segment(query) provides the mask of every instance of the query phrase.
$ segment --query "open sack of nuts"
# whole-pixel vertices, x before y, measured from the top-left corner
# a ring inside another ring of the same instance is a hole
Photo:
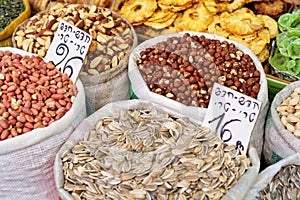
[[[295,200],[300,199],[300,154],[297,153],[286,158],[268,167],[258,174],[256,180],[245,199],[246,200],[271,200],[269,199]]]
[[[55,180],[62,200],[95,199],[196,199],[243,199],[259,171],[260,163],[256,150],[251,147],[246,156],[235,146],[228,146],[213,133],[204,128],[199,124],[183,115],[160,105],[140,100],[129,100],[116,102],[106,105],[82,121],[57,154],[55,162]]]
[[[296,81],[288,85],[279,92],[277,94],[274,98],[271,105],[269,113],[265,130],[265,143],[263,153],[266,160],[270,164],[274,163],[283,158],[285,158],[297,152],[300,153],[300,81]]]
[[[88,33],[92,36],[93,40],[91,44],[82,68],[79,77],[83,83],[85,89],[87,110],[88,115],[92,113],[107,103],[119,100],[125,100],[130,98],[129,85],[129,80],[127,70],[129,54],[137,44],[137,37],[134,30],[128,21],[119,15],[106,8],[76,4],[59,4],[43,12],[39,13],[20,25],[15,31],[13,38],[14,46],[29,52],[37,54],[43,57],[45,56],[59,24],[60,20],[64,20],[72,24]]]
[[[53,64],[44,62],[42,58],[14,48],[0,48],[0,62],[1,70],[0,75],[1,93],[0,112],[1,116],[0,121],[0,188],[1,200],[21,199],[25,200],[58,199],[58,193],[55,186],[53,165],[56,154],[62,145],[67,139],[75,128],[86,116],[85,98],[84,89],[82,83],[78,80],[75,85],[68,77],[68,75],[60,73]]]
[[[216,35],[196,32],[183,32],[176,34],[162,35],[144,42],[135,48],[130,57],[129,62],[129,71],[128,73],[133,92],[140,99],[148,100],[175,110],[192,118],[203,121],[208,106],[213,85],[216,82],[239,92],[257,99],[262,102],[261,110],[250,141],[257,150],[260,156],[262,150],[265,119],[269,104],[266,77],[260,62],[250,49],[239,43],[231,41]]]

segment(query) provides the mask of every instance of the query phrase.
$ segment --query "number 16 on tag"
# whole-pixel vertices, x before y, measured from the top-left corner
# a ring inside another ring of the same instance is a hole
[[[204,120],[203,125],[209,128],[213,131],[216,131],[217,135],[226,143],[230,145],[235,145],[239,148],[245,153],[246,153],[251,134],[259,114],[261,105],[261,102],[257,101],[257,100],[219,84],[215,83],[212,92],[210,102],[208,108],[207,113]]]

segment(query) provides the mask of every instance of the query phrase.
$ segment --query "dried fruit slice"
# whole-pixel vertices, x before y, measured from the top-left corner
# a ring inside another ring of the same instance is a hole
[[[264,21],[263,21],[255,16],[255,15],[250,9],[246,8],[242,8],[232,13],[224,12],[220,15],[221,26],[228,31],[236,35],[249,35],[254,33],[258,31],[264,27],[265,26]]]
[[[138,1],[140,0],[130,0],[126,2],[125,2],[120,11],[120,14],[129,20],[130,21],[128,22],[135,23],[143,22],[152,15],[157,8],[157,4],[156,0]]]

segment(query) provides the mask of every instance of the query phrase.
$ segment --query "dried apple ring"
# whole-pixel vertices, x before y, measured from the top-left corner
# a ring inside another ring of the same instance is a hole
[[[193,0],[181,0],[177,1],[171,0],[158,0],[158,3],[159,7],[165,10],[170,10],[174,12],[176,12],[180,11],[185,10],[193,5]]]
[[[130,1],[125,2],[122,7],[119,13],[127,19],[128,19],[129,22],[133,23],[137,23],[144,22],[148,18],[153,15],[154,12],[157,8],[157,4],[156,0],[149,0],[145,1],[135,0],[128,0]]]
[[[268,59],[270,54],[269,53],[269,48],[266,46],[260,53],[256,55],[260,61],[261,62],[263,62],[267,60]]]
[[[156,29],[162,29],[167,27],[171,25],[175,20],[177,16],[175,13],[174,14],[171,18],[164,22],[154,22],[148,21],[144,22],[144,25],[149,26]]]
[[[201,32],[206,31],[209,25],[213,20],[213,16],[206,8],[202,3],[200,3],[184,11],[183,15],[176,19],[177,23],[174,23],[175,27],[176,28],[180,31],[186,30],[195,31]]]
[[[213,20],[208,27],[208,33],[216,34],[223,37],[227,38],[227,37],[231,34],[226,31],[226,30],[221,27],[220,22],[220,17],[217,15],[216,14],[213,18]]]
[[[248,47],[251,45],[242,38],[243,37],[232,35],[231,35],[227,38],[229,39],[243,44]]]
[[[267,43],[264,39],[258,36],[259,37],[257,37],[253,40],[250,42],[250,46],[249,47],[256,55],[258,54],[266,47]]]
[[[275,38],[279,33],[278,29],[278,25],[276,21],[272,18],[266,15],[259,15],[261,14],[257,15],[257,17],[261,19],[265,23],[265,27],[269,30],[270,36],[270,38]]]
[[[262,38],[266,43],[270,43],[271,38],[269,30],[266,28],[261,29],[258,33],[257,32],[258,37]]]
[[[153,15],[149,18],[146,20],[149,22],[165,22],[172,18],[172,17],[177,14],[176,13],[165,10],[164,10],[158,9],[160,10],[156,10]]]
[[[263,21],[255,16],[253,12],[250,9],[246,8],[242,8],[232,13],[224,12],[220,15],[220,20],[222,28],[223,28],[232,33],[236,35],[250,35],[258,31],[264,27],[265,25]]]

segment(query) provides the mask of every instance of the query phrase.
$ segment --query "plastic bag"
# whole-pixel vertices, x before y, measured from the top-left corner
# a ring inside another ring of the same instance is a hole
[[[187,106],[183,104],[170,99],[161,95],[151,92],[148,87],[141,75],[136,63],[136,59],[140,57],[139,53],[146,48],[150,47],[159,42],[164,41],[169,37],[178,36],[182,36],[186,33],[190,33],[190,35],[203,35],[207,38],[212,39],[217,39],[221,41],[227,41],[236,45],[237,48],[241,50],[245,53],[249,55],[253,60],[257,69],[260,73],[260,90],[258,94],[257,100],[262,102],[261,109],[259,116],[254,128],[252,135],[250,139],[250,143],[256,148],[259,156],[261,155],[263,143],[264,128],[265,120],[267,113],[269,104],[268,95],[267,82],[265,74],[262,65],[258,59],[250,49],[240,43],[234,41],[228,40],[222,37],[215,35],[204,33],[187,31],[176,34],[171,34],[159,36],[155,38],[146,41],[139,45],[135,48],[130,56],[129,61],[129,69],[128,73],[131,84],[132,89],[134,93],[139,99],[148,100],[155,103],[160,104],[192,118],[203,122],[207,109],[193,106]]]

